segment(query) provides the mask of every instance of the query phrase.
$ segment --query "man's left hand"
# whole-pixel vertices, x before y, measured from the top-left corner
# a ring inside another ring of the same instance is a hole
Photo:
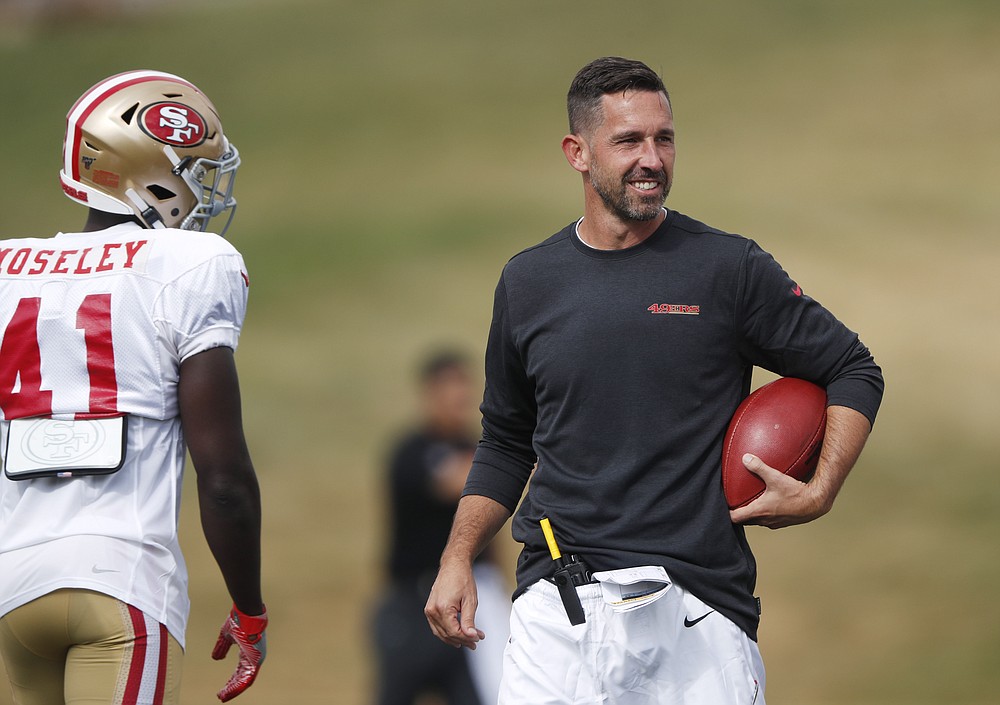
[[[766,486],[764,492],[755,500],[730,512],[732,522],[736,524],[759,525],[774,529],[810,522],[827,513],[830,507],[819,495],[816,487],[790,477],[767,465],[760,458],[747,453],[743,458],[744,465],[751,472],[760,477]]]

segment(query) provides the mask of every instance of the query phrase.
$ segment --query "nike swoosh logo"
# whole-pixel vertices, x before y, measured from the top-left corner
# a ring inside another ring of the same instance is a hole
[[[121,571],[114,569],[107,569],[99,568],[96,564],[92,568],[92,573],[96,574],[109,573],[116,573]]]
[[[684,625],[685,628],[689,628],[693,627],[703,620],[715,612],[713,610],[693,620],[686,617],[685,616]]]

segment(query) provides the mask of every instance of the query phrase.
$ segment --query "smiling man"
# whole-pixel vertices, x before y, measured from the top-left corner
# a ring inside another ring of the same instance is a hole
[[[578,110],[581,114],[573,119],[572,133],[563,139],[563,150],[570,164],[584,175],[585,204],[600,198],[601,204],[586,209],[591,217],[584,229],[603,242],[592,244],[601,249],[619,249],[637,244],[650,235],[662,221],[665,214],[662,207],[671,186],[675,154],[672,112],[666,92],[632,90],[612,98],[602,98],[600,110]]]
[[[568,95],[570,131],[561,144],[569,164],[583,176],[584,216],[542,243],[510,259],[498,284],[487,350],[483,434],[425,612],[435,635],[454,646],[474,648],[486,635],[475,627],[476,593],[471,561],[517,507],[512,532],[522,545],[500,705],[602,703],[625,705],[764,703],[764,671],[757,644],[756,565],[742,525],[759,524],[777,528],[807,522],[827,513],[870,432],[884,390],[881,371],[857,336],[809,296],[757,244],[663,207],[673,176],[675,145],[672,106],[660,77],[641,62],[609,56],[588,64],[576,75]],[[750,387],[753,366],[813,381],[828,390],[828,425],[819,465],[811,482],[798,483],[748,455],[747,466],[768,486],[759,500],[731,513],[726,506],[720,472],[723,439],[730,418]]]

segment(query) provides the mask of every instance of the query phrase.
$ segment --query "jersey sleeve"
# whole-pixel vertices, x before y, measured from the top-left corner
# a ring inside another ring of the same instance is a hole
[[[181,362],[198,353],[217,347],[236,349],[245,316],[248,292],[248,279],[242,257],[237,252],[213,256],[180,276],[166,286],[160,304],[160,314],[168,325],[173,345]]]
[[[495,293],[494,310],[486,351],[486,386],[481,410],[483,419],[483,435],[475,454],[473,463],[463,495],[484,495],[500,503],[512,512],[517,506],[537,459],[532,446],[537,414],[534,390],[512,337],[510,316],[504,280],[502,276]]]
[[[804,293],[775,260],[755,243],[750,240],[741,273],[736,309],[741,354],[751,363],[782,375],[805,379],[827,388],[828,404],[850,407],[863,414],[873,423],[884,391],[884,382],[881,370],[860,338],[819,303]]]

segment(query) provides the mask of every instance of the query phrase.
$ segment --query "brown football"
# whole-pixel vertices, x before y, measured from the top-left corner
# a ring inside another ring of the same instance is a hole
[[[751,453],[776,470],[800,480],[807,480],[816,468],[825,430],[827,397],[824,389],[805,380],[794,378],[781,378],[754,391],[738,407],[730,423],[725,437],[722,461],[722,482],[728,505],[732,509],[748,504],[763,493],[765,485],[761,479],[745,468],[742,459],[744,454]]]

